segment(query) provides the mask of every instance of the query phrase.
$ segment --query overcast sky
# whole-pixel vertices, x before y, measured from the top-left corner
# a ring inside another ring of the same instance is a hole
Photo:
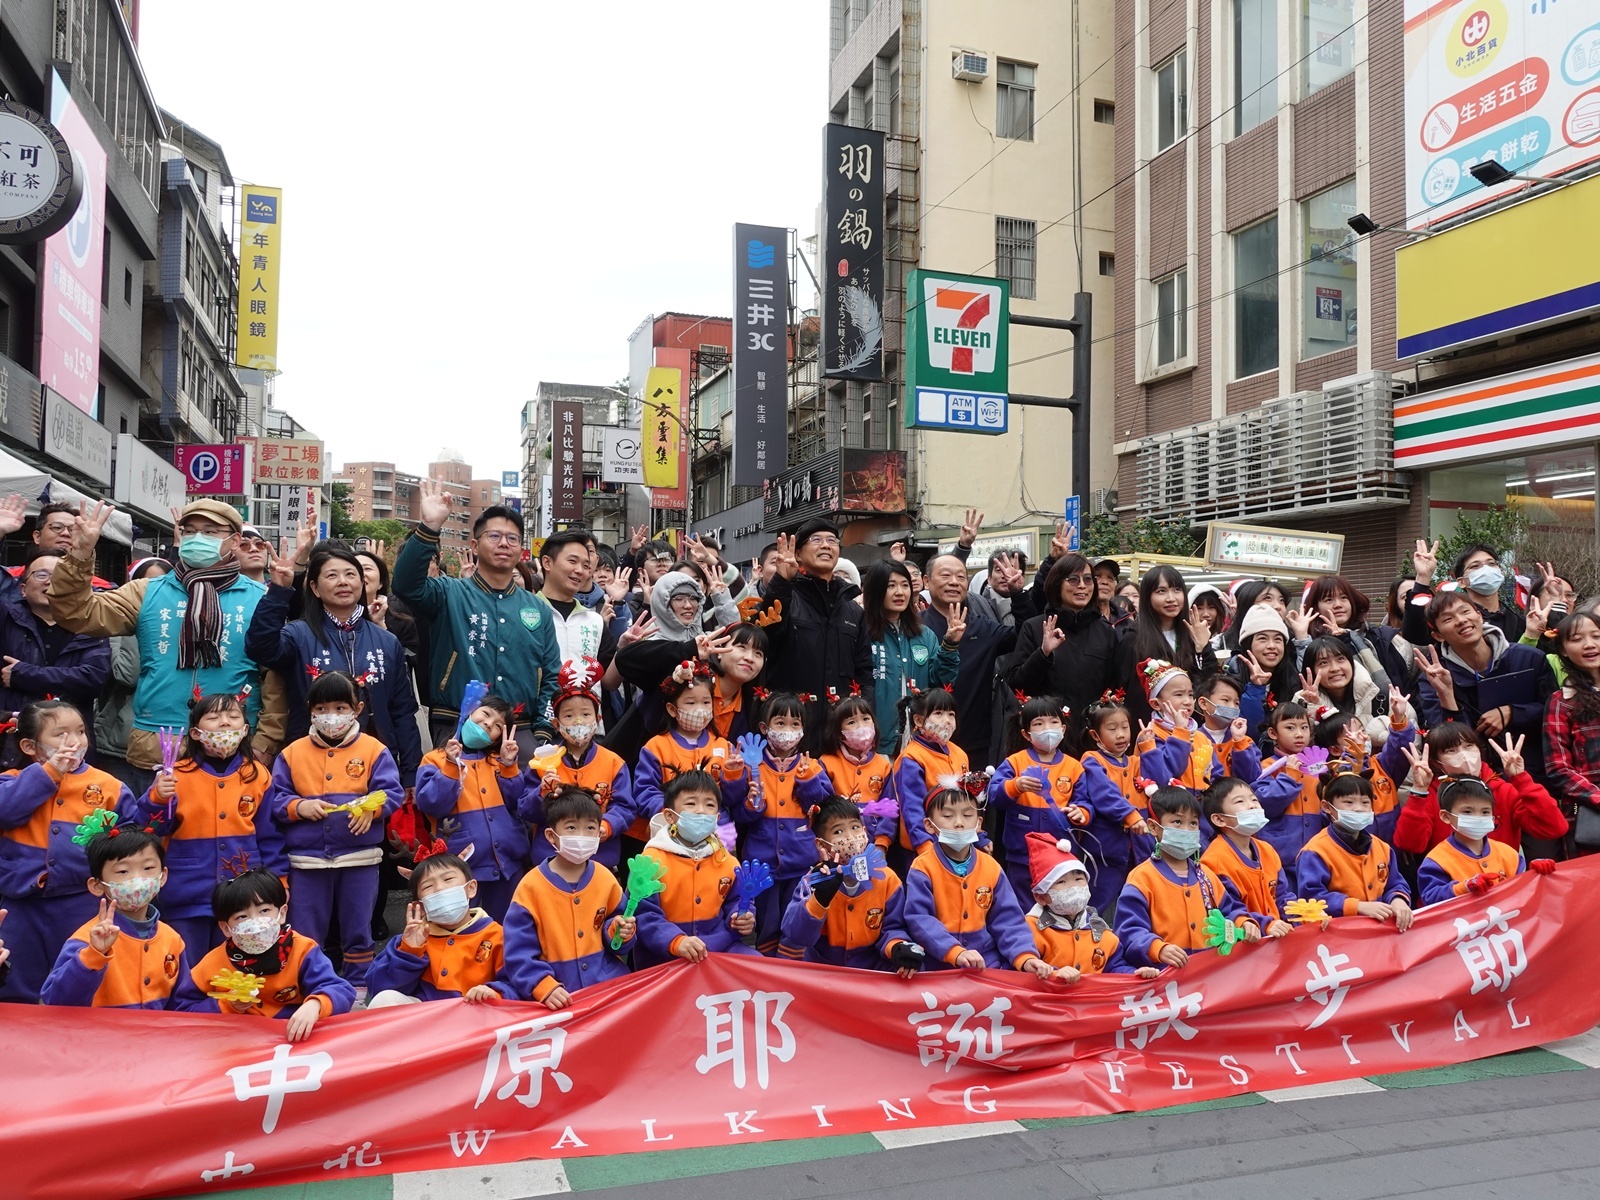
[[[196,0],[142,0],[140,52],[158,104],[222,145],[237,180],[285,188],[278,404],[326,440],[335,463],[373,458],[421,472],[443,445],[458,448],[481,476],[519,467],[518,413],[541,379],[610,385],[627,373],[626,338],[645,315],[673,310],[725,315],[730,307],[732,222],[739,220],[812,230],[821,174],[821,129],[826,117],[827,7],[825,0],[694,0],[559,4],[544,0],[489,0],[457,5],[291,0],[265,5]]]

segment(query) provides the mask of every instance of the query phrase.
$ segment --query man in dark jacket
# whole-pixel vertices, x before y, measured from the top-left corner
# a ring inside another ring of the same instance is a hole
[[[840,696],[848,695],[853,681],[870,704],[875,699],[870,643],[866,631],[861,606],[854,601],[860,590],[833,575],[840,555],[839,529],[827,522],[815,519],[801,525],[792,539],[779,536],[776,571],[765,595],[767,606],[781,602],[781,621],[766,628],[771,645],[766,674],[772,689],[805,693],[817,697],[809,706],[806,734],[808,747],[815,750],[829,706],[825,698],[830,687]]]
[[[94,705],[111,671],[110,642],[106,638],[74,634],[55,623],[49,610],[48,591],[58,557],[53,551],[37,548],[20,581],[20,589],[0,602],[0,709],[16,712],[30,703],[51,696],[71,702],[82,711],[92,738]],[[8,738],[0,755],[6,768],[18,766],[19,754],[13,738]]]

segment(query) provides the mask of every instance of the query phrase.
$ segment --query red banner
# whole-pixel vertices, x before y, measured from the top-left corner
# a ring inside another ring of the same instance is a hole
[[[1150,981],[1103,975],[1066,988],[1007,972],[936,972],[903,982],[894,976],[735,956],[657,968],[584,993],[562,1013],[529,1004],[425,1004],[333,1018],[297,1046],[282,1041],[283,1023],[233,1017],[1,1006],[0,1093],[11,1099],[0,1136],[8,1193],[32,1197],[159,1196],[536,1158],[610,1154],[1019,1118],[1102,1114],[1463,1061],[1576,1035],[1600,1021],[1600,938],[1586,902],[1600,882],[1600,857],[1424,911],[1407,934],[1361,917],[1200,960]]]

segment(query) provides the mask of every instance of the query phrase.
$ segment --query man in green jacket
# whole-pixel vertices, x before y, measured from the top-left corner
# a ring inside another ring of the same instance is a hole
[[[524,528],[520,514],[503,506],[488,507],[474,523],[471,546],[477,564],[470,578],[428,577],[429,562],[437,556],[441,531],[450,518],[451,498],[437,481],[424,479],[420,488],[420,526],[400,549],[393,574],[393,592],[430,622],[431,657],[428,698],[431,731],[437,748],[455,735],[464,688],[470,679],[479,679],[515,709],[514,725],[536,725],[544,722],[546,709],[555,696],[561,660],[551,612],[543,598],[522,588],[515,568],[522,556]]]

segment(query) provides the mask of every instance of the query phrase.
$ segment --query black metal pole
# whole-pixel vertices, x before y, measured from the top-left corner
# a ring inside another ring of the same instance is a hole
[[[1071,466],[1073,487],[1079,499],[1080,527],[1078,531],[1081,539],[1084,532],[1082,526],[1090,519],[1090,470],[1092,394],[1091,352],[1092,348],[1092,295],[1086,292],[1075,293],[1074,319],[1073,397],[1077,402],[1073,415]]]

